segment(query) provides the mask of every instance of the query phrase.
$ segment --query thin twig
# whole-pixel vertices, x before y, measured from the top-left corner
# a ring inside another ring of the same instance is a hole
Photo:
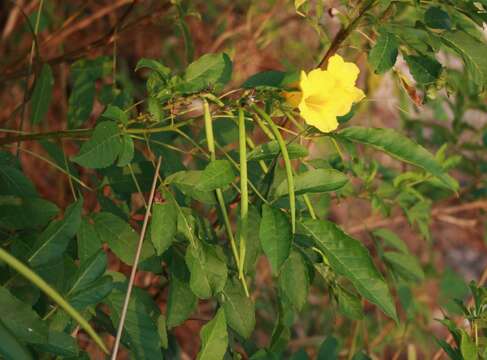
[[[158,160],[154,175],[150,194],[142,228],[140,235],[134,260],[131,272],[127,290],[118,327],[114,345],[111,358],[112,360],[116,360],[118,351],[120,344],[122,334],[131,294],[133,288],[135,277],[144,239],[150,213],[151,206],[153,202],[157,181],[162,158],[160,156]]]

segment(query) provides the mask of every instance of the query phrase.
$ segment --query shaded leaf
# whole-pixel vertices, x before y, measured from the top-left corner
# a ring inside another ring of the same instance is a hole
[[[290,301],[296,310],[300,311],[306,302],[308,293],[309,281],[307,269],[301,254],[296,251],[292,251],[289,256],[283,264],[279,276],[279,287],[280,289]]]
[[[31,354],[27,348],[17,340],[15,336],[6,328],[1,319],[0,320],[0,337],[2,340],[0,343],[0,356],[6,359],[25,360],[29,360],[33,359]]]
[[[407,254],[396,252],[385,252],[383,255],[385,261],[390,264],[394,271],[408,280],[421,281],[424,279],[424,273],[416,257]]]
[[[452,22],[450,17],[448,13],[438,7],[431,7],[425,12],[424,16],[425,24],[429,27],[435,29],[448,30],[452,27]]]
[[[202,299],[207,299],[216,294],[222,291],[227,280],[227,269],[225,256],[221,247],[215,245],[211,245],[200,243],[197,247],[190,245],[187,249],[185,259],[187,265],[190,272],[190,285],[191,289],[196,296]]]
[[[206,168],[202,172],[200,179],[197,185],[198,190],[203,191],[213,191],[219,188],[224,188],[230,184],[236,177],[236,173],[232,164],[227,160],[215,160],[210,162]]]
[[[77,233],[78,255],[81,265],[88,259],[96,253],[101,247],[102,243],[100,238],[93,224],[89,222],[87,218],[83,218]]]
[[[42,233],[34,244],[31,253],[28,258],[30,265],[34,267],[43,265],[61,256],[66,249],[70,240],[74,237],[77,232],[81,222],[81,215],[83,202],[82,198],[67,208],[63,219],[61,220],[52,221],[46,229]]]
[[[353,320],[358,320],[363,318],[363,311],[361,299],[351,293],[346,289],[340,286],[335,287],[335,292],[338,304],[339,310],[342,314]]]
[[[439,77],[442,71],[442,67],[440,63],[435,59],[430,57],[424,56],[405,56],[405,59],[414,78],[418,83],[423,85],[428,84],[434,83]]]
[[[54,80],[51,68],[48,64],[44,64],[40,74],[36,81],[32,95],[31,102],[31,118],[30,116],[31,123],[36,124],[40,123],[45,117],[46,115],[51,101],[53,84],[54,84]]]
[[[79,153],[70,159],[82,166],[89,168],[104,168],[113,164],[121,152],[123,147],[120,137],[120,131],[117,124],[112,121],[104,121],[97,125],[90,139],[81,146]]]
[[[288,257],[290,253],[292,241],[291,226],[288,217],[280,210],[267,205],[263,205],[262,210],[262,218],[260,224],[259,236],[260,238],[262,248],[270,263],[273,272],[277,274],[281,266]]]
[[[212,320],[202,327],[200,334],[201,342],[201,348],[196,359],[200,360],[218,360],[223,359],[228,345],[228,339],[227,326],[224,309],[220,308],[215,316]]]
[[[151,233],[151,239],[157,255],[161,255],[171,246],[177,231],[177,224],[178,212],[176,206],[172,200],[173,199],[167,199],[165,203],[155,203],[152,208]]]
[[[241,284],[237,279],[230,279],[223,290],[225,298],[223,304],[226,320],[229,326],[241,336],[244,338],[249,338],[253,331],[255,326],[255,310],[253,301],[248,297],[247,297]]]
[[[338,226],[331,222],[322,220],[306,219],[300,223],[301,231],[312,238],[317,246],[325,255],[330,264],[331,268],[338,274],[344,276],[350,280],[360,294],[370,301],[375,304],[387,315],[394,319],[397,319],[396,311],[392,297],[381,273],[377,270],[367,249],[362,243],[343,232]]]
[[[369,60],[374,70],[377,74],[381,74],[387,71],[393,67],[396,61],[398,53],[398,43],[396,37],[392,34],[386,31],[380,31],[379,36],[375,45],[371,50],[369,54]]]
[[[339,132],[339,135],[350,141],[370,145],[379,150],[383,151],[400,160],[417,166],[437,177],[449,188],[455,191],[458,189],[458,183],[445,172],[440,164],[435,159],[433,155],[420,145],[392,129],[379,128],[349,127]]]
[[[37,192],[33,184],[20,170],[15,167],[1,164],[0,167],[0,195],[11,195],[21,197],[37,197]]]

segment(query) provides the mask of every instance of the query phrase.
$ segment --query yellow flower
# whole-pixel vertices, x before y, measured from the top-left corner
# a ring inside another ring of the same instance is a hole
[[[301,91],[301,97],[298,105],[301,115],[307,124],[311,125],[326,133],[335,130],[338,126],[337,116],[342,116],[348,113],[351,109],[353,103],[359,101],[365,97],[363,91],[356,87],[355,83],[359,74],[359,69],[355,64],[346,62],[338,55],[334,55],[329,61],[327,70],[316,69],[311,71],[307,74],[303,71],[301,73],[300,85]],[[292,99],[296,102],[295,94]]]

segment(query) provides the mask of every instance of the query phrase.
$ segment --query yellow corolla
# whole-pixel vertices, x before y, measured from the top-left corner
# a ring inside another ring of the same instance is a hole
[[[351,109],[353,103],[359,101],[365,97],[363,91],[356,87],[355,83],[359,74],[359,69],[355,64],[346,62],[338,55],[335,55],[329,59],[327,70],[317,69],[311,71],[307,74],[302,70],[300,81],[301,95],[298,103],[296,94],[291,93],[286,96],[291,104],[296,102],[301,114],[307,124],[311,125],[326,133],[335,130],[338,126],[337,116],[342,116],[348,113]]]

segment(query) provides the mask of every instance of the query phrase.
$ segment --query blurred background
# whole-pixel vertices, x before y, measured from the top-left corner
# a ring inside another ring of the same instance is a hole
[[[227,0],[184,1],[102,0],[70,1],[44,0],[41,14],[38,0],[4,1],[0,5],[0,134],[7,135],[9,129],[37,132],[65,130],[72,84],[70,65],[82,58],[93,59],[103,55],[110,59],[106,69],[108,76],[96,82],[96,97],[86,127],[91,127],[104,108],[104,98],[116,89],[136,100],[145,97],[145,78],[143,73],[133,71],[140,58],[154,58],[181,73],[191,60],[209,52],[227,52],[235,65],[230,88],[237,87],[251,75],[264,70],[309,70],[316,66],[343,22],[353,9],[355,2],[325,1],[305,14],[298,12],[291,0],[255,1]],[[420,260],[426,275],[425,280],[411,288],[411,293],[402,295],[408,321],[396,327],[392,322],[381,323],[380,315],[362,336],[367,347],[380,350],[383,359],[405,358],[407,346],[413,346],[419,358],[430,359],[437,350],[434,337],[446,338],[448,332],[434,319],[443,318],[444,312],[459,314],[452,298],[465,299],[469,292],[466,284],[471,280],[485,282],[487,274],[487,236],[485,175],[458,169],[452,173],[467,189],[460,197],[450,195],[433,204],[430,218],[417,220],[423,230],[411,225],[406,215],[394,210],[388,218],[373,212],[368,201],[355,198],[332,202],[330,198],[321,198],[327,215],[369,246],[374,241],[369,232],[385,227],[394,230]],[[413,138],[427,141],[451,126],[455,112],[440,101],[421,104],[423,94],[412,88],[405,88],[399,78],[412,78],[399,58],[395,73],[379,77],[368,69],[365,49],[370,49],[374,36],[359,28],[339,53],[349,61],[355,62],[362,70],[358,85],[366,92],[367,98],[351,122],[371,126],[401,128]],[[310,292],[309,301],[295,325],[289,346],[294,352],[303,347],[313,358],[326,334],[342,335],[347,347],[351,331],[358,332],[347,319],[336,316],[324,288],[317,284]],[[67,178],[38,157],[22,151],[20,158],[25,173],[33,181],[41,196],[64,208],[73,200]],[[35,126],[23,119],[26,83],[29,87],[43,62],[52,66],[55,83],[52,102],[45,121]],[[174,330],[186,359],[193,358],[198,351],[200,327],[211,311],[211,306],[202,301],[196,316]],[[164,277],[141,272],[137,276],[137,286],[148,288],[163,310],[167,296]],[[461,118],[481,135],[486,126],[485,97],[469,108],[466,104]],[[254,337],[262,347],[268,343],[272,328],[265,303],[257,301],[259,330]],[[264,298],[272,276],[266,263],[261,261],[256,276],[257,293]],[[478,165],[486,164],[486,151],[466,154],[460,148],[457,152]],[[29,151],[48,157],[46,150],[36,142],[28,142],[24,145]],[[98,350],[81,333],[79,342],[96,358]],[[113,258],[109,268],[127,273],[130,269]],[[37,46],[31,67],[32,30],[37,27]],[[461,62],[445,53],[445,60],[455,69],[461,69]],[[66,141],[64,149],[69,156],[77,152],[77,146]],[[377,160],[386,165],[400,167],[397,161],[378,156]],[[86,197],[87,207],[96,210],[97,199]],[[317,154],[331,150],[318,146],[310,150]],[[80,173],[80,178],[89,183],[91,174]],[[373,316],[378,310],[372,307],[366,310]]]

